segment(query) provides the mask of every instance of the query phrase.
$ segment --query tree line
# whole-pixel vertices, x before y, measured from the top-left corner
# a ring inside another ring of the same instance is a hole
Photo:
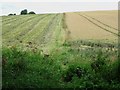
[[[28,11],[29,10],[25,9],[21,11],[20,14],[21,15],[33,14],[37,14],[33,11],[28,12]],[[7,15],[9,16],[16,15],[16,13],[12,14],[11,12],[10,14]]]

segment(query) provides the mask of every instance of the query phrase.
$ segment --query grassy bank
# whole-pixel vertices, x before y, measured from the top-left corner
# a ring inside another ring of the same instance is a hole
[[[8,48],[3,48],[2,53],[2,57],[3,73],[3,88],[82,88],[80,89],[88,88],[97,89],[95,88],[114,89],[119,89],[120,87],[120,73],[118,65],[117,56],[117,52],[114,51],[108,52],[99,48],[93,49],[79,49],[81,50],[76,49],[69,45],[64,45],[64,47],[57,48],[54,52],[48,55],[44,54],[42,54],[40,50],[36,50],[36,52],[30,51],[22,51],[22,49],[14,47]]]

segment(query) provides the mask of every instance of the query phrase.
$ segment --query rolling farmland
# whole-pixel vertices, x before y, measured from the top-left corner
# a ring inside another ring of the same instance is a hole
[[[2,35],[3,39],[3,46],[7,46],[16,45],[21,46],[21,44],[24,48],[27,47],[30,42],[36,46],[38,48],[46,48],[50,49],[50,48],[55,46],[59,44],[59,45],[64,43],[64,42],[67,37],[70,41],[79,40],[85,40],[100,41],[113,43],[117,43],[118,39],[117,18],[117,11],[107,11],[107,13],[102,11],[98,11],[100,12],[90,12],[72,13],[66,13],[65,15],[65,19],[64,21],[67,27],[66,29],[62,27],[63,23],[62,18],[63,18],[63,14],[55,14],[33,15],[17,16],[13,16],[9,17],[5,16],[2,21],[3,25]],[[66,32],[69,32],[69,36],[68,38],[68,33]],[[112,19],[111,21],[110,23],[110,18]],[[111,14],[112,12],[112,16]]]
[[[55,46],[59,43],[63,43],[64,38],[63,35],[64,37],[64,32],[62,28],[62,14],[50,14],[46,15],[35,15],[21,16],[17,16],[13,17],[15,18],[14,20],[12,16],[10,20],[10,18],[6,20],[7,16],[4,20],[4,16],[3,19],[3,33],[2,31],[3,39],[3,47],[4,45],[7,46],[16,45],[21,46],[25,48],[26,46],[27,48],[29,43],[30,43],[36,47],[37,48],[42,48],[40,47],[44,48],[44,47],[49,49]]]
[[[46,14],[26,15],[6,16],[2,16],[2,40],[3,52],[2,56],[3,64],[2,62],[3,70],[3,88],[7,87],[18,88],[20,87],[25,88],[25,87],[29,88],[33,87],[34,88],[88,88],[99,88],[99,87],[111,89],[112,88],[120,88],[119,78],[120,73],[117,69],[118,61],[118,30],[117,19],[118,19],[117,15],[117,11],[96,11],[94,12],[72,12],[52,14]]]

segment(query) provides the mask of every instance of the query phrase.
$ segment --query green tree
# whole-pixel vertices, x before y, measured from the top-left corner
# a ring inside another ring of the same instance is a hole
[[[21,11],[21,15],[26,15],[27,13],[27,9],[25,9]]]

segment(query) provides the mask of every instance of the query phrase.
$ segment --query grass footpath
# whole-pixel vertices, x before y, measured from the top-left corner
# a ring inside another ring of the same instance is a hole
[[[96,49],[92,51],[91,50],[87,51],[87,49],[81,50],[71,49],[71,47],[66,45],[64,47],[56,49],[54,52],[49,55],[42,54],[39,50],[35,52],[28,50],[30,51],[21,51],[23,50],[15,47],[7,48],[3,48],[2,51],[2,62],[3,70],[2,72],[3,76],[3,80],[2,82],[3,88],[70,88],[93,89],[102,88],[106,90],[109,89],[120,89],[120,70],[117,59],[113,61],[110,60],[114,60],[109,57],[109,56],[113,55],[112,56],[116,55],[116,52],[110,52],[106,53],[106,52],[99,49]]]

